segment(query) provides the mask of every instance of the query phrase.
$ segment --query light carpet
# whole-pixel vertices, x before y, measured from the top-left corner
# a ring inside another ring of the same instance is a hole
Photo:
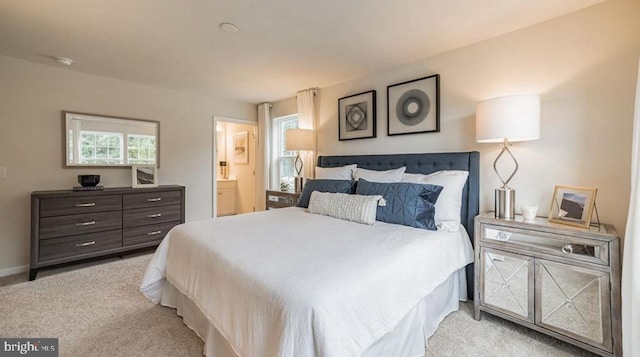
[[[197,335],[184,325],[175,310],[150,303],[139,291],[139,285],[152,255],[148,254],[82,266],[76,266],[42,272],[36,281],[26,282],[26,274],[0,279],[0,337],[58,337],[61,356],[202,356],[203,343]],[[460,310],[449,315],[441,324],[435,335],[429,339],[428,357],[454,356],[530,356],[596,356],[588,352],[563,342],[504,320],[485,314],[480,322],[472,318],[473,302],[462,303]]]

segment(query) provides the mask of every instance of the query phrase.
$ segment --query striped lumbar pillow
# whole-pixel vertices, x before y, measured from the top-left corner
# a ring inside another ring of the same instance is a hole
[[[309,213],[319,214],[346,220],[372,225],[376,219],[377,206],[385,204],[383,197],[380,195],[359,195],[339,193],[327,193],[316,191],[312,192],[308,208]]]

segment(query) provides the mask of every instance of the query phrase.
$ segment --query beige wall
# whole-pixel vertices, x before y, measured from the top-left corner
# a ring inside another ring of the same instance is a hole
[[[499,186],[499,181],[492,169],[492,163],[501,148],[499,144],[476,144],[475,139],[475,105],[477,101],[503,95],[537,93],[542,96],[541,139],[536,141],[515,144],[512,148],[522,167],[510,185],[517,190],[517,207],[526,204],[537,204],[541,215],[547,214],[555,184],[598,187],[597,205],[601,220],[615,224],[619,231],[624,231],[630,190],[631,138],[637,63],[640,52],[640,1],[615,0],[606,2],[566,16],[420,61],[327,88],[321,89],[318,140],[318,154],[402,153],[477,150],[481,151],[481,210],[493,209],[493,189]],[[386,133],[386,86],[436,73],[441,74],[441,133],[388,137]],[[338,142],[337,98],[372,89],[377,90],[377,138]]]
[[[101,175],[101,184],[108,186],[131,186],[130,168],[95,169],[62,169],[62,149],[61,110],[65,110],[157,120],[161,121],[159,184],[180,184],[186,186],[187,217],[189,221],[211,217],[213,114],[255,120],[257,114],[255,105],[203,97],[42,65],[0,56],[0,167],[7,167],[7,179],[0,179],[0,274],[9,273],[28,263],[30,228],[29,194],[35,190],[68,189],[75,185],[77,174],[97,173]]]
[[[294,97],[284,99],[272,102],[271,115],[272,118],[277,118],[290,115],[297,113],[297,99],[294,95]]]

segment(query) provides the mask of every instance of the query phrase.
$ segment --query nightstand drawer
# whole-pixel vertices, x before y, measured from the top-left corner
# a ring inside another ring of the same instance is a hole
[[[483,225],[481,236],[482,241],[500,246],[507,245],[514,248],[518,248],[535,251],[546,254],[560,256],[566,259],[588,262],[604,265],[609,265],[609,246],[607,242],[601,242],[574,237],[557,235],[552,233],[540,232],[509,227],[488,225]]]

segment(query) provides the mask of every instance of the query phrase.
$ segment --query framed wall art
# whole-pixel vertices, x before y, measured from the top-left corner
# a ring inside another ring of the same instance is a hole
[[[249,160],[248,155],[248,131],[241,131],[243,132],[238,132],[233,135],[233,156],[235,164],[248,164]]]
[[[157,167],[154,165],[131,165],[132,173],[132,188],[157,187],[158,185],[158,180]]]
[[[589,227],[595,203],[597,188],[566,186],[555,186],[554,192],[548,218],[550,222],[558,223],[585,228]]]
[[[387,87],[387,132],[389,136],[420,133],[436,132],[440,132],[440,112],[439,85],[439,74],[433,75],[413,80],[391,85]]]
[[[339,141],[347,140],[369,138],[376,138],[376,90],[369,91],[341,98],[338,100],[339,124]]]

